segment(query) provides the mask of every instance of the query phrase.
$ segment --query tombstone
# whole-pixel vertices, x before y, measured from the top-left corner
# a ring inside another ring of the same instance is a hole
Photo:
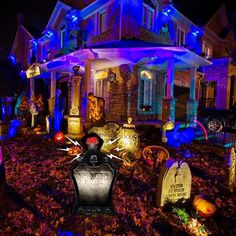
[[[227,180],[230,192],[232,192],[234,191],[235,183],[235,174],[236,170],[235,172],[236,164],[236,154],[234,148],[228,148],[226,153],[225,156],[227,163],[228,169],[228,173]]]
[[[113,164],[109,158],[99,150],[102,144],[98,138],[92,133],[89,137],[85,137],[86,142],[87,146],[87,150],[82,154],[82,158],[78,161],[72,169],[71,177],[74,187],[75,193],[75,197],[72,214],[79,213],[87,215],[90,214],[113,214],[114,212],[112,202],[112,198],[113,186],[116,180],[117,172]]]
[[[1,146],[0,147],[0,204],[1,206],[4,202],[5,194],[5,186],[6,182],[5,171],[4,162]]]
[[[118,140],[114,142],[111,141],[113,141],[117,138],[121,128],[120,124],[115,122],[107,122],[105,125],[100,127],[96,126],[92,127],[88,132],[89,133],[95,133],[99,135],[103,140],[103,144],[101,148],[101,151],[106,153],[110,153],[111,150],[117,147],[117,142]]]
[[[157,207],[161,207],[167,203],[170,202],[174,203],[180,200],[184,201],[190,198],[191,190],[191,185],[192,179],[191,172],[187,163],[183,162],[178,163],[178,162],[172,159],[168,159],[163,168],[158,179],[157,194]]]

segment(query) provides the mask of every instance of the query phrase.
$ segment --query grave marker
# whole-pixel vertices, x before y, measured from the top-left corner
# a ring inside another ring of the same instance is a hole
[[[160,175],[158,179],[157,194],[157,206],[160,207],[164,206],[167,202],[171,202],[174,203],[179,200],[183,198],[183,201],[190,198],[191,191],[191,187],[192,179],[191,172],[187,163],[183,162],[178,163],[178,162],[172,159],[168,159],[161,171]]]

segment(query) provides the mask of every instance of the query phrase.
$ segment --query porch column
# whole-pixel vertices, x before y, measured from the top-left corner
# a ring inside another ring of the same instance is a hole
[[[51,72],[50,85],[50,98],[48,99],[49,107],[49,112],[51,116],[53,116],[55,103],[56,89],[56,72],[54,71]]]
[[[83,130],[81,114],[80,97],[80,89],[81,77],[77,75],[75,75],[71,77],[71,101],[71,107],[68,118],[68,136],[72,137],[73,138],[80,138],[82,135]]]
[[[186,113],[187,123],[191,124],[192,125],[196,125],[194,121],[195,120],[197,119],[197,114],[198,102],[196,100],[196,68],[194,67],[195,68],[191,68],[190,75],[190,89],[189,100],[187,102],[187,109]]]
[[[92,71],[91,73],[92,65],[92,59],[87,59],[86,63],[85,64],[85,76],[84,91],[82,105],[82,115],[83,119],[86,124],[86,127],[90,125],[88,121],[89,121],[88,106],[88,101],[87,103],[88,97],[88,93],[94,91],[90,91],[91,86],[90,85],[91,81],[91,77]]]
[[[35,90],[34,92],[35,87],[35,83],[34,78],[33,76],[31,79],[30,77],[30,99],[32,102],[32,98],[35,94]]]
[[[174,124],[175,118],[175,100],[173,94],[174,96],[174,73],[175,75],[174,66],[174,59],[172,56],[169,60],[168,58],[167,78],[166,83],[167,86],[166,95],[162,102],[162,122],[165,123],[168,121],[172,121]]]
[[[129,65],[128,70],[128,78],[129,76],[127,83],[127,120],[130,117],[135,118],[133,117],[132,116],[132,105],[131,96],[132,90],[131,92],[132,86],[132,79],[134,71],[134,65]]]

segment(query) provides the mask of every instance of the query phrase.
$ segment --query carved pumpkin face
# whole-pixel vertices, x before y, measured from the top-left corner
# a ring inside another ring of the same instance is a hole
[[[70,147],[70,148],[68,152],[69,155],[74,156],[78,155],[81,151],[81,148],[78,146],[74,146]]]
[[[199,213],[202,217],[209,217],[215,213],[216,209],[216,208],[215,204],[214,204],[210,202],[203,198],[205,197],[201,194],[202,195],[199,195],[195,196],[195,197],[193,201],[193,205],[194,207]]]
[[[63,142],[65,138],[65,135],[60,131],[56,133],[54,137],[54,141],[57,142]]]

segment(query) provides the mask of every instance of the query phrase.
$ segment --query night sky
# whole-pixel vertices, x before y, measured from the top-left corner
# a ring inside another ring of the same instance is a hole
[[[16,28],[16,17],[17,13],[23,13],[25,17],[25,25],[28,30],[33,33],[37,32],[41,32],[45,27],[54,8],[56,4],[57,0],[42,0],[38,1],[28,0],[21,0],[13,1],[9,0],[4,2],[5,7],[1,6],[0,9],[0,58],[4,58],[8,53],[12,45],[15,36]],[[195,23],[200,26],[204,25],[211,17],[221,4],[223,2],[225,2],[227,7],[229,16],[231,21],[231,27],[236,29],[236,1],[232,0],[173,0],[174,6]],[[208,2],[209,6],[205,6],[206,2]]]

